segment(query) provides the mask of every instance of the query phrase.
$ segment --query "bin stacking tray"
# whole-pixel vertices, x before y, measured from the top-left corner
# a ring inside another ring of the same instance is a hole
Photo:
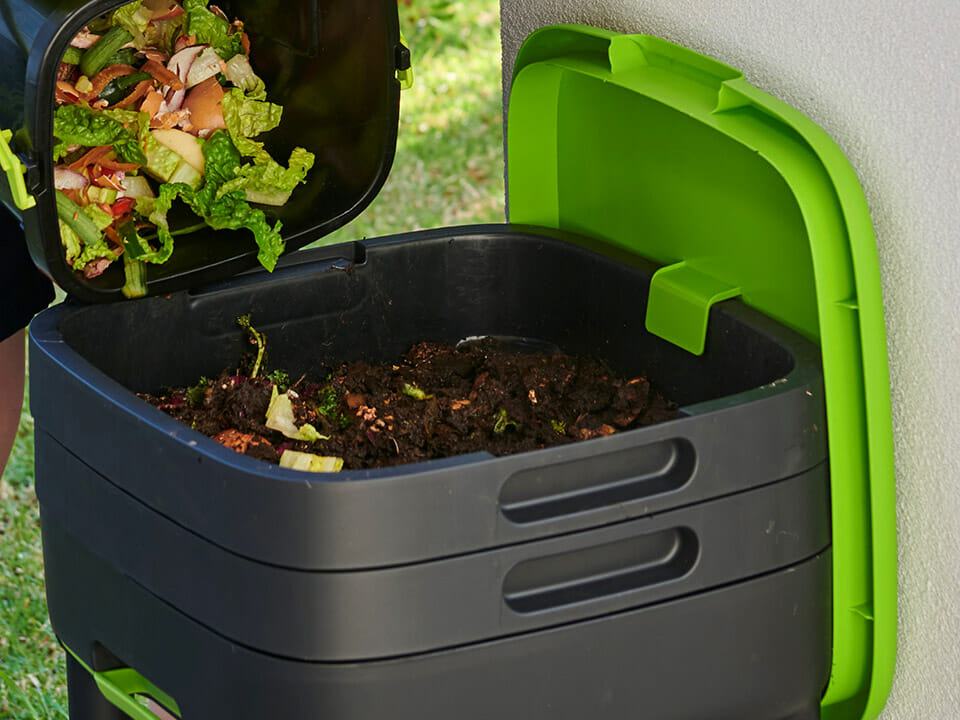
[[[645,305],[654,265],[593,240],[532,227],[486,226],[424,232],[296,254],[271,275],[255,271],[223,283],[132,303],[59,307],[41,314],[31,327],[31,400],[37,428],[37,473],[51,619],[58,636],[93,670],[131,666],[175,699],[184,718],[491,717],[539,718],[626,717],[642,707],[652,718],[819,717],[819,699],[829,673],[829,498],[821,373],[815,346],[735,300],[712,308],[705,352],[697,357],[645,332]],[[567,446],[499,458],[482,453],[383,470],[311,476],[242,457],[167,417],[132,394],[195,381],[234,363],[244,345],[234,318],[249,311],[269,337],[273,364],[299,374],[339,360],[389,361],[421,340],[454,341],[477,334],[515,337],[601,357],[623,373],[642,373],[683,406],[675,421]]]

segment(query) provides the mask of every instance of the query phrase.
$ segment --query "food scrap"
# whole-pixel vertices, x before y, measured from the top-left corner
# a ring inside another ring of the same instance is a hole
[[[255,236],[260,264],[272,271],[284,247],[279,220],[271,225],[263,210],[253,205],[283,206],[314,164],[314,154],[296,147],[284,167],[254,138],[280,125],[284,108],[268,100],[266,86],[251,66],[249,37],[241,20],[230,21],[220,9],[201,0],[135,0],[92,21],[76,35],[58,66],[53,124],[56,202],[65,260],[74,270],[92,280],[122,257],[126,280],[123,293],[131,298],[145,294],[145,263],[164,264],[173,252],[174,236],[206,226],[215,229],[248,229]],[[174,230],[167,217],[175,201],[179,201],[197,216],[197,221]]]

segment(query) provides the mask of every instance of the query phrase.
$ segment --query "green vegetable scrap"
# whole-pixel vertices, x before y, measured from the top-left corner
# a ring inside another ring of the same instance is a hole
[[[339,399],[336,391],[333,387],[328,385],[320,389],[318,392],[319,401],[316,406],[317,413],[336,424],[338,428],[342,430],[351,425],[353,421],[352,416],[339,412]]]
[[[283,110],[282,106],[259,99],[250,98],[240,88],[234,88],[225,93],[222,102],[223,106],[224,122],[231,136],[235,142],[239,139],[250,138],[278,127],[282,119]],[[248,151],[243,154],[254,154]],[[262,147],[259,143],[255,143],[258,147]]]
[[[254,73],[247,57],[243,55],[236,55],[226,62],[224,73],[227,79],[244,92],[246,98],[253,100],[266,100],[266,89],[264,81]]]
[[[297,148],[292,151],[286,168],[269,158],[263,162],[245,165],[235,171],[236,177],[224,183],[218,190],[218,197],[234,191],[243,191],[246,201],[275,206],[280,206],[286,203],[296,186],[304,181],[314,162],[314,155],[301,148]]]
[[[403,393],[417,400],[422,401],[433,398],[435,396],[426,393],[421,389],[415,385],[407,383],[404,383],[402,390]]]
[[[89,78],[97,74],[106,64],[109,59],[122,47],[134,39],[134,35],[119,25],[112,28],[93,45],[84,52],[79,61],[79,67],[82,73]],[[135,4],[139,5],[139,0]],[[119,14],[119,10],[115,15]]]
[[[111,103],[115,103],[120,101],[129,95],[129,92],[140,82],[144,80],[148,80],[152,77],[147,73],[138,72],[116,78],[110,81],[100,92],[98,99]]]
[[[331,417],[337,410],[339,406],[336,392],[332,386],[326,386],[319,391],[320,401],[317,406],[317,412],[326,417]]]
[[[227,21],[208,10],[206,0],[183,0],[182,6],[187,16],[187,34],[196,36],[197,43],[210,44],[222,59],[229,60],[234,56],[243,52],[241,33],[237,32],[230,33],[230,25]]]
[[[267,87],[251,66],[249,39],[240,20],[228,21],[221,11],[202,0],[171,0],[168,4],[135,0],[89,21],[79,40],[95,42],[84,51],[72,46],[63,55],[56,91],[53,129],[57,187],[83,213],[93,206],[112,218],[110,224],[97,223],[97,233],[73,211],[68,218],[58,210],[65,259],[72,268],[93,279],[123,254],[127,281],[125,295],[146,294],[144,263],[164,264],[174,253],[174,237],[203,228],[222,230],[248,229],[257,243],[259,263],[272,272],[285,247],[279,221],[269,220],[263,210],[250,204],[283,206],[314,166],[315,156],[303,148],[293,148],[286,166],[274,159],[257,136],[279,127],[284,108],[267,100]],[[178,198],[204,222],[171,227],[168,215]],[[170,73],[188,76],[183,88],[170,87]],[[90,259],[108,259],[89,268]]]
[[[279,463],[280,467],[311,472],[338,472],[342,470],[344,463],[343,459],[338,457],[323,456],[290,450],[285,450],[282,455]]]
[[[177,187],[167,184],[159,186],[157,198],[138,198],[136,204],[137,211],[149,220],[156,228],[160,247],[156,252],[156,262],[164,262],[173,252],[173,237],[168,225],[167,216],[173,201],[178,195]]]
[[[83,52],[81,49],[70,46],[66,50],[62,59],[62,62],[67,64],[76,65],[80,62]]]
[[[551,424],[553,429],[557,434],[562,435],[566,435],[566,423],[562,421],[555,420],[551,420]]]
[[[265,425],[269,428],[280,432],[286,437],[290,439],[308,442],[316,442],[330,439],[330,437],[320,434],[313,425],[307,423],[300,426],[296,425],[295,416],[289,392],[280,394],[275,384],[271,392],[271,399],[266,415]]]
[[[257,345],[258,349],[255,360],[249,372],[249,377],[254,379],[258,377],[262,366],[265,366],[266,344],[266,336],[254,328],[251,323],[251,316],[248,314],[237,317],[237,323],[249,334],[251,343]]]
[[[112,145],[119,158],[126,162],[146,164],[146,158],[136,135],[127,130],[122,123],[106,115],[80,105],[63,105],[57,109],[54,115],[53,133],[60,142],[54,152],[54,160],[58,159],[57,152],[65,154],[68,145],[79,145],[92,147],[108,145]]]
[[[206,161],[204,183],[197,191],[183,184],[172,184],[174,194],[185,201],[189,207],[211,227],[217,229],[235,229],[246,228],[252,232],[259,248],[258,259],[265,268],[272,271],[285,246],[280,233],[282,225],[278,220],[271,229],[263,212],[250,206],[240,190],[219,194],[220,188],[226,181],[235,177],[241,166],[240,155],[227,133],[218,130],[204,144],[202,150]]]
[[[188,401],[192,408],[196,408],[200,406],[205,396],[209,383],[209,379],[202,375],[198,382],[187,390]]]
[[[65,245],[67,259],[75,269],[81,269],[92,260],[100,258],[114,260],[118,257],[108,246],[101,231],[105,227],[104,220],[113,221],[98,206],[79,207],[61,192],[55,192],[60,230],[67,229]]]
[[[120,7],[111,15],[111,20],[115,27],[109,32],[114,32],[121,27],[129,36],[127,41],[119,44],[121,46],[132,40],[139,46],[143,46],[146,41],[145,34],[152,16],[152,11],[142,6],[142,0],[135,0]]]
[[[143,297],[147,294],[146,277],[146,264],[125,254],[123,258],[124,264],[124,272],[125,282],[121,289],[123,295],[129,299]]]
[[[519,430],[520,424],[514,421],[509,420],[505,409],[500,409],[495,417],[495,421],[493,431],[497,434],[501,434],[511,427],[516,430]]]
[[[290,383],[290,379],[289,374],[281,370],[272,370],[266,377],[268,380],[279,388],[285,391],[288,387]]]

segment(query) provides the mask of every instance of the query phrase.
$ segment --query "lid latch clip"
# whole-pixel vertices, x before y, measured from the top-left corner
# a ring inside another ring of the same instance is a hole
[[[401,30],[400,37],[400,41],[395,47],[395,54],[396,76],[401,86],[401,90],[408,90],[414,85],[414,73],[412,67],[412,54]]]
[[[36,200],[33,195],[28,193],[25,180],[26,168],[10,147],[10,141],[14,135],[11,130],[0,130],[0,168],[5,173],[10,189],[13,201],[17,208],[24,210],[30,209],[36,205]]]

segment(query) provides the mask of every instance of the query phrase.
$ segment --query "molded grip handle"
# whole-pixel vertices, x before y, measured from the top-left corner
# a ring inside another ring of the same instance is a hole
[[[549,520],[586,511],[614,506],[679,489],[689,481],[696,467],[696,450],[688,439],[674,438],[599,456],[589,456],[541,467],[526,469],[513,474],[503,483],[499,498],[502,514],[510,521],[521,524]]]
[[[503,585],[504,600],[511,609],[519,613],[534,613],[636,591],[681,578],[693,568],[699,556],[699,541],[695,532],[686,526],[663,530],[583,549],[522,562],[508,572]]]

